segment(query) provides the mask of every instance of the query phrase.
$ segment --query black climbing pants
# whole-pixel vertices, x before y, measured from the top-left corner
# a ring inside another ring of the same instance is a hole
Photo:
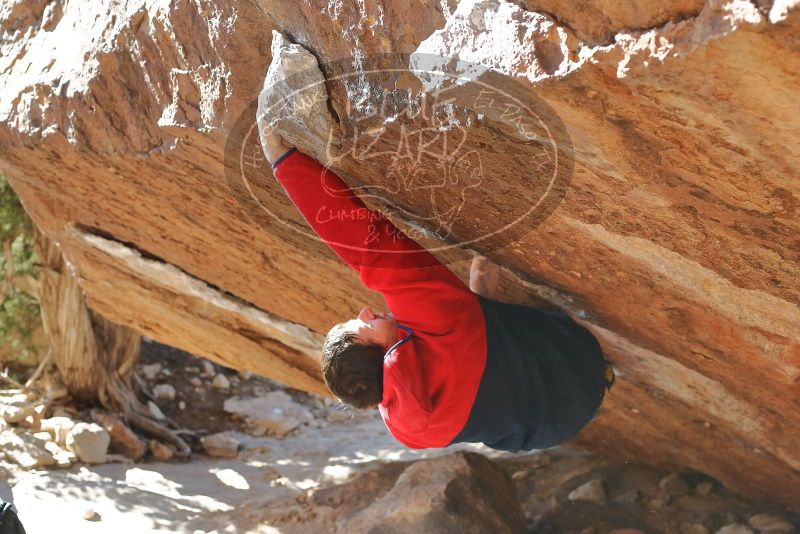
[[[16,511],[13,505],[0,499],[0,534],[25,534],[25,530],[17,515]]]

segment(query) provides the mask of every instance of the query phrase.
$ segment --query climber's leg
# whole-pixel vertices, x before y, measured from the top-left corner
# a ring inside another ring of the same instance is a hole
[[[7,502],[0,499],[0,534],[25,534],[25,530],[17,515],[16,510],[12,503]]]

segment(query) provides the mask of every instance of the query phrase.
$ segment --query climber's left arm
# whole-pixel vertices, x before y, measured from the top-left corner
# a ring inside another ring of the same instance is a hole
[[[341,258],[351,267],[359,272],[362,283],[369,288],[382,293],[389,308],[402,323],[419,332],[440,333],[451,331],[459,315],[455,310],[465,310],[478,305],[476,299],[463,282],[434,256],[406,235],[379,212],[368,208],[340,177],[311,157],[292,148],[277,156],[281,146],[274,143],[275,153],[266,155],[268,159],[274,156],[273,173],[289,197],[318,236]]]
[[[279,135],[275,133],[266,126],[262,126],[259,130],[261,144],[266,158],[270,164],[274,167],[279,159],[295,148],[292,144],[287,142]]]

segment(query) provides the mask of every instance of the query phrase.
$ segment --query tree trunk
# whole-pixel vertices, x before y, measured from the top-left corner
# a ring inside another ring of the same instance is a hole
[[[36,229],[36,252],[40,261],[38,296],[44,330],[49,339],[53,359],[69,392],[76,401],[102,406],[113,411],[146,413],[146,409],[137,399],[132,388],[133,371],[140,351],[141,336],[130,328],[115,324],[87,308],[83,292],[76,279],[63,259],[59,247]]]

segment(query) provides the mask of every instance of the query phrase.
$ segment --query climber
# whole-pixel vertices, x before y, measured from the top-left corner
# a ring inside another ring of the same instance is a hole
[[[556,446],[573,436],[594,417],[614,377],[593,334],[564,314],[492,301],[499,268],[482,256],[473,259],[469,288],[450,270],[378,212],[369,209],[336,174],[286,142],[258,120],[262,147],[276,178],[313,230],[341,259],[358,272],[363,285],[382,294],[391,313],[376,313],[367,305],[356,318],[332,327],[324,340],[322,366],[325,384],[341,402],[362,409],[377,407],[390,434],[409,448],[441,448],[457,442],[482,442],[491,448],[513,452]]]

